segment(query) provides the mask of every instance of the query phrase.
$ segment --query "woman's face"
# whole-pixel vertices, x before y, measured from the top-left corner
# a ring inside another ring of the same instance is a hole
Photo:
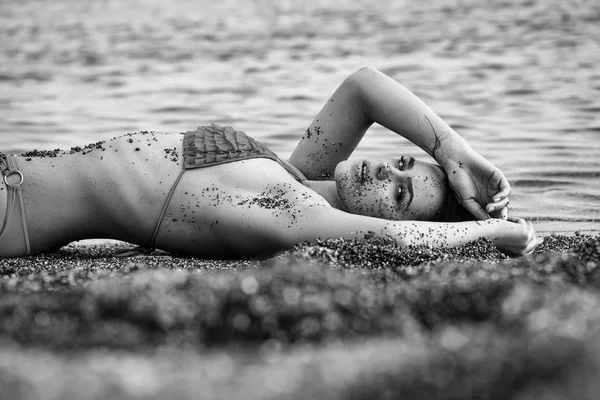
[[[394,220],[431,220],[444,204],[449,190],[446,175],[440,167],[434,164],[416,160],[411,157],[350,160],[341,162],[336,166],[334,178],[336,182],[337,191],[345,206],[347,211],[356,214]]]

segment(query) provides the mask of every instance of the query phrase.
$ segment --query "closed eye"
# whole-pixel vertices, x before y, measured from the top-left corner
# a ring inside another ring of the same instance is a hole
[[[399,202],[402,200],[402,196],[404,192],[402,186],[398,186],[396,197]]]

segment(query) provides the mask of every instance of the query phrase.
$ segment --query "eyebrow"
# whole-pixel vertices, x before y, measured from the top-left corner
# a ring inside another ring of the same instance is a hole
[[[408,209],[413,199],[414,195],[412,180],[412,178],[411,177],[407,177],[407,188],[409,195],[409,200],[405,208]]]

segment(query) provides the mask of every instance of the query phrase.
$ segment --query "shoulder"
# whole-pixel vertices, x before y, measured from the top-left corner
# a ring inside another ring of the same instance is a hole
[[[127,133],[99,143],[104,144],[122,144],[120,143],[129,144],[145,144],[148,146],[155,144],[159,145],[165,143],[177,142],[181,143],[184,137],[184,135],[180,133],[172,133],[149,131],[137,131],[139,132]]]

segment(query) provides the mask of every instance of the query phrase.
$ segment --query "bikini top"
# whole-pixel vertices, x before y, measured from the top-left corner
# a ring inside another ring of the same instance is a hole
[[[243,131],[237,131],[230,127],[222,127],[218,125],[212,124],[208,126],[202,126],[193,131],[189,131],[184,134],[183,145],[183,165],[184,169],[200,168],[255,158],[267,158],[276,161],[288,171],[299,183],[307,180],[303,173],[286,160],[282,160],[262,143],[248,136]]]

